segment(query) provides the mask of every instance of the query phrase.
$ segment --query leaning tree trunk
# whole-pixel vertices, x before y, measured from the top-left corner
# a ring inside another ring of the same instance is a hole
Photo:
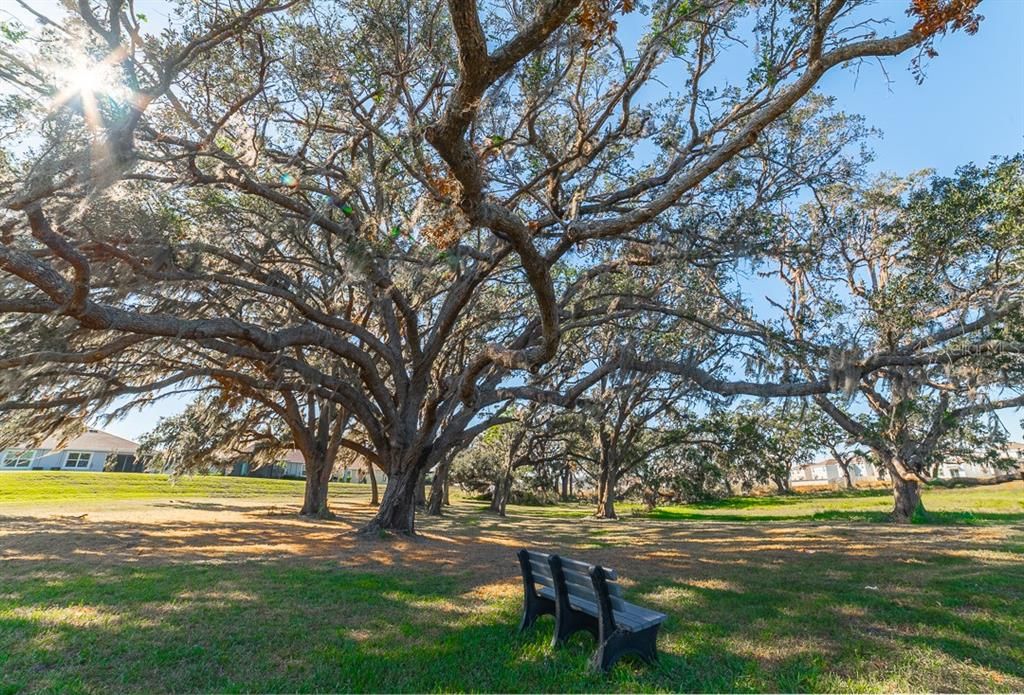
[[[428,500],[426,514],[433,516],[441,516],[445,497],[445,492],[447,484],[448,463],[441,463],[435,470],[434,477],[431,486],[430,496]]]
[[[306,474],[304,502],[300,515],[324,519],[331,519],[336,518],[329,508],[328,495],[330,478],[333,471],[333,462],[328,462],[325,456],[318,454],[307,458],[305,468]]]
[[[910,523],[916,514],[923,513],[924,509],[921,497],[919,481],[913,480],[906,480],[894,471],[890,471],[890,477],[892,482],[894,499],[894,508],[892,514],[893,521],[897,523]]]
[[[783,495],[789,493],[788,483],[787,479],[777,475],[778,476],[774,476],[774,481],[777,487],[777,493]]]

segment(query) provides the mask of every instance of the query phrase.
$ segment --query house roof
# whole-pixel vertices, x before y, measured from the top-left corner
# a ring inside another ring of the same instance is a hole
[[[273,459],[273,463],[297,463],[304,464],[305,460],[300,450],[296,449],[287,449],[283,455],[278,456]],[[245,448],[245,453],[251,454],[255,448],[251,445]]]
[[[305,460],[300,450],[296,449],[291,449],[279,460],[289,463],[297,463],[304,464]]]
[[[61,447],[61,437],[53,436],[49,437],[34,448],[50,450],[72,450],[134,453],[139,445],[135,442],[100,430],[88,429],[83,433],[69,440]]]

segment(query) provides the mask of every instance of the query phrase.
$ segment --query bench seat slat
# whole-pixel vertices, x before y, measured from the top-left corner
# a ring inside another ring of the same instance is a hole
[[[667,616],[666,615],[624,602],[626,610],[613,609],[613,615],[617,624],[631,631],[636,632],[663,622]],[[574,595],[570,595],[570,605],[575,609],[596,617],[598,613],[597,602]],[[548,587],[544,587],[537,593],[555,601],[555,591]]]

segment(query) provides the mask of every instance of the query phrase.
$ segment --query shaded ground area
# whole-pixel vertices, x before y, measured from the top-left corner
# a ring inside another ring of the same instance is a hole
[[[558,510],[516,508],[508,520],[499,520],[472,502],[460,502],[444,520],[420,519],[421,541],[356,540],[351,533],[371,515],[362,492],[345,486],[334,497],[342,522],[306,521],[295,516],[296,500],[284,497],[78,501],[0,505],[0,692],[70,691],[611,690],[867,690],[1022,691],[1024,681],[1024,525],[1009,513],[984,525],[896,526],[832,521],[748,522],[633,518],[613,522],[557,517]],[[550,618],[522,637],[515,635],[521,590],[513,551],[526,544],[618,567],[632,599],[670,614],[660,641],[661,662],[655,669],[624,664],[606,680],[587,672],[591,637],[579,634],[565,650],[549,650]]]

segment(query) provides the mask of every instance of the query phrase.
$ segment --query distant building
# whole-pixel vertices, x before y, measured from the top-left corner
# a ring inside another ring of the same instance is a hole
[[[793,469],[790,479],[790,486],[794,488],[804,487],[845,485],[845,478],[842,468],[835,459],[831,458],[806,464]],[[850,476],[854,485],[872,483],[887,479],[865,457],[855,457],[854,461],[849,464]]]
[[[281,478],[304,479],[306,474],[305,469],[305,460],[300,450],[290,449],[281,459],[269,464],[257,465],[249,461],[238,461],[231,468],[227,475],[236,476],[270,478]],[[344,482],[361,483],[369,483],[369,478],[365,465],[346,466],[335,472],[334,479]],[[386,475],[377,468],[374,468],[374,474],[380,484],[386,482]]]
[[[38,445],[6,449],[0,455],[0,471],[51,470],[141,472],[144,464],[136,458],[137,443],[100,430],[89,429],[80,435],[71,439],[61,446],[58,438],[50,437]]]
[[[845,486],[845,478],[841,467],[834,458],[828,458],[792,469],[790,484],[792,488],[823,486]],[[981,460],[980,453],[977,458],[953,457],[936,465],[931,472],[932,476],[939,479],[974,478],[980,479],[991,478],[1006,472],[995,468]],[[888,474],[874,465],[864,457],[855,457],[850,466],[850,474],[854,485],[888,481]],[[1019,462],[1018,468],[1024,472],[1024,444],[1012,442],[1007,444],[1003,451],[1003,455]]]
[[[1009,471],[997,469],[978,458],[952,457],[950,459],[939,464],[933,472],[934,476],[941,479],[972,478],[988,478],[1005,473]],[[1024,471],[1024,443],[1008,442],[1000,454],[1005,457],[1015,461],[1019,470]]]

